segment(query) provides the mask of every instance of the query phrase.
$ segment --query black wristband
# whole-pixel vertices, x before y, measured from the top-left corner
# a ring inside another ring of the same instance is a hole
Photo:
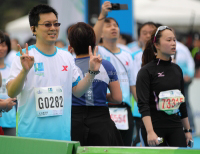
[[[184,129],[185,134],[186,133],[188,132],[192,133],[192,129]]]
[[[101,72],[99,71],[94,71],[88,70],[89,73],[95,75],[99,74]]]

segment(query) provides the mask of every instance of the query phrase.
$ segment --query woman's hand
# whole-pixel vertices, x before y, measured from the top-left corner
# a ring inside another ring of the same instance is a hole
[[[157,134],[153,131],[150,131],[152,132],[147,133],[147,142],[149,146],[154,146],[159,145],[158,138]]]
[[[192,134],[190,132],[186,132],[185,134],[186,140],[186,144],[188,147],[188,143],[191,139],[192,141]]]

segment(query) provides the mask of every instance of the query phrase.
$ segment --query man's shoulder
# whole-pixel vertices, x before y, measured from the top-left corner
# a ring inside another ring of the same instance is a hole
[[[67,49],[61,48],[56,47],[57,51],[58,52],[62,54],[71,55],[71,54]]]
[[[108,50],[102,46],[98,46],[98,51],[102,52],[106,52]]]
[[[128,58],[129,58],[133,59],[132,58],[131,52],[130,52],[126,50],[120,49],[121,50],[120,54],[121,52],[122,56],[124,56]]]
[[[74,57],[72,55],[69,51],[62,48],[57,48],[56,46],[57,50],[57,53],[59,56],[68,58],[70,60],[74,60]]]
[[[30,45],[32,46],[28,46],[28,52],[29,54],[33,52],[36,48],[36,46],[34,45]],[[16,56],[21,56],[20,52],[18,52],[17,51]],[[22,51],[24,53],[26,53],[26,48],[23,48]]]
[[[117,47],[121,49],[122,49],[131,53],[131,51],[126,45],[120,44],[118,42]]]

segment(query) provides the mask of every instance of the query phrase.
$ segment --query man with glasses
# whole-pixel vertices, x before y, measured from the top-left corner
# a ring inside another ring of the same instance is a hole
[[[57,12],[51,7],[47,5],[37,5],[29,12],[29,22],[34,36],[36,36],[36,44],[28,47],[26,43],[26,49],[23,49],[19,46],[20,51],[13,62],[11,68],[11,72],[7,82],[7,89],[9,97],[17,97],[18,102],[17,127],[17,136],[25,137],[49,139],[64,140],[71,140],[70,134],[71,124],[71,105],[72,93],[77,97],[82,96],[90,86],[90,81],[93,81],[95,75],[99,70],[101,64],[101,60],[100,56],[93,55],[91,50],[89,50],[90,62],[89,73],[86,74],[85,78],[80,81],[80,77],[72,57],[70,53],[54,46],[60,30],[58,21]]]

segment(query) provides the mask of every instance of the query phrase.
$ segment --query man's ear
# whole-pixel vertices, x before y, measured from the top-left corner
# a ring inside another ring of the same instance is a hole
[[[74,51],[73,46],[72,48],[69,44],[68,46],[68,51],[71,53],[75,52]]]
[[[32,32],[35,37],[36,35],[36,33],[35,26],[32,26],[30,27]]]

